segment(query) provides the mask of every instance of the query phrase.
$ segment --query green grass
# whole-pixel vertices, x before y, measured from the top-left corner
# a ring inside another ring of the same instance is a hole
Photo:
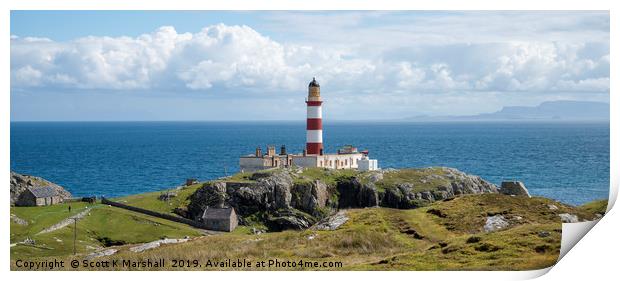
[[[201,236],[202,232],[189,226],[101,204],[91,204],[81,203],[71,203],[72,213],[68,213],[68,204],[63,204],[41,207],[11,207],[11,213],[29,222],[27,226],[20,225],[11,221],[10,240],[12,244],[23,241],[27,236],[36,241],[35,246],[23,245],[19,244],[10,248],[11,259],[29,257],[61,256],[73,254],[73,224],[48,233],[37,234],[42,230],[59,222],[81,211],[87,206],[91,208],[90,215],[78,221],[76,249],[78,253],[89,253],[104,246],[98,239],[106,237],[110,240],[119,241],[126,243],[143,243],[157,240],[163,237],[178,238],[186,236]]]
[[[177,215],[172,211],[176,208],[185,208],[189,203],[189,197],[198,189],[202,187],[203,183],[199,183],[194,185],[188,186],[178,190],[169,190],[145,193],[111,199],[114,201],[129,205],[163,213]],[[160,200],[158,196],[168,191],[178,194],[177,196],[166,201]]]
[[[387,188],[395,187],[396,185],[404,183],[409,183],[413,184],[413,192],[419,192],[433,190],[439,186],[451,184],[447,179],[441,179],[433,178],[434,175],[443,175],[446,173],[439,167],[430,167],[432,168],[416,169],[405,169],[384,173],[383,179],[376,183],[377,188],[381,191]]]
[[[476,235],[476,240],[468,239],[473,236],[463,235],[444,240],[441,244],[437,244],[423,251],[415,252],[392,256],[374,264],[353,265],[351,269],[377,270],[411,269],[420,270],[528,270],[544,268],[554,265],[559,255],[561,236],[561,224],[534,225],[526,225],[503,231]],[[547,237],[541,237],[536,234],[543,230],[551,234]]]
[[[236,174],[235,174],[225,179],[226,181],[241,182],[248,182],[246,183],[256,182],[250,178],[253,174],[253,172],[241,172]],[[262,172],[268,172],[266,171],[259,171]]]
[[[586,212],[588,212],[603,215],[606,213],[608,202],[607,200],[596,200],[579,206],[580,209]]]
[[[76,214],[84,210],[88,206],[93,206],[84,202],[74,202],[70,203],[41,207],[10,207],[10,213],[15,215],[20,218],[25,220],[29,223],[28,226],[23,226],[15,223],[11,219],[11,241],[13,241],[13,236],[16,235],[22,236],[33,235],[50,226],[66,218]],[[71,212],[67,211],[69,206],[71,206]]]
[[[301,174],[293,176],[296,183],[300,183],[315,182],[317,179],[324,183],[331,186],[335,186],[338,180],[341,179],[348,178],[356,176],[360,174],[358,171],[351,169],[336,170],[323,168],[304,168]]]
[[[442,202],[438,202],[428,207],[419,209],[433,215],[433,219],[444,226],[451,231],[459,233],[474,233],[478,232],[483,228],[487,217],[500,214],[504,216],[508,221],[515,225],[530,224],[553,224],[562,223],[558,214],[565,213],[575,214],[581,219],[591,220],[596,218],[595,214],[575,207],[563,204],[554,200],[540,197],[527,198],[514,196],[509,196],[498,194],[479,194],[477,195],[468,195],[457,197],[452,200]],[[553,205],[558,208],[555,210],[551,210],[548,205]]]

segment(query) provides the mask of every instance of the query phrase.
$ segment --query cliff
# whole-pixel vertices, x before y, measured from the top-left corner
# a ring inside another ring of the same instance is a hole
[[[271,230],[294,229],[304,229],[339,209],[373,207],[382,207],[402,209],[410,209],[426,206],[433,202],[443,200],[466,194],[499,193],[498,189],[495,185],[484,180],[477,176],[467,174],[452,168],[434,167],[432,168],[373,171],[369,172],[359,172],[351,170],[301,169],[281,169],[251,173],[242,173],[226,179],[206,183],[191,196],[186,215],[191,218],[197,218],[207,206],[216,206],[223,203],[235,208],[242,224],[249,225],[259,223]]]

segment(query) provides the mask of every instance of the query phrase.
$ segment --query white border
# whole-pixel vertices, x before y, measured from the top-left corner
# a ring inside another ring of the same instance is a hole
[[[3,11],[0,15],[1,37],[4,43],[0,46],[3,55],[0,79],[4,89],[0,104],[2,120],[0,127],[2,147],[0,153],[5,173],[0,173],[0,181],[9,182],[9,157],[10,85],[10,41],[9,18],[11,9],[85,10],[103,9],[108,10],[285,10],[293,9],[310,10],[447,10],[610,10],[611,22],[611,50],[618,50],[618,14],[612,1],[596,0],[581,1],[571,0],[528,0],[512,1],[454,0],[409,2],[392,0],[374,1],[364,0],[339,2],[326,0],[296,1],[273,0],[268,2],[232,0],[228,1],[156,0],[91,0],[87,1],[67,0],[10,0],[0,2]],[[76,279],[103,280],[116,277],[162,280],[185,278],[273,280],[278,279],[313,280],[320,278],[337,279],[348,278],[375,279],[379,278],[410,279],[448,279],[505,280],[531,278],[544,274],[547,270],[522,272],[326,272],[282,273],[258,272],[211,272],[207,273],[185,272],[98,272],[78,272],[69,274],[60,272],[9,272],[7,278],[58,280]],[[614,270],[617,266],[617,261],[619,248],[615,229],[619,229],[619,216],[612,210],[594,228],[544,279],[552,280],[600,277],[611,279],[618,275]],[[610,171],[618,171],[618,131],[614,126],[618,121],[618,99],[611,94],[611,124]],[[0,232],[6,249],[2,251],[0,263],[5,271],[9,271],[9,230]],[[613,172],[610,176],[611,183],[610,202],[615,202],[618,186],[618,174]],[[611,89],[617,82],[618,65],[614,54],[611,54]],[[8,221],[9,213],[9,204],[5,204],[0,215]]]

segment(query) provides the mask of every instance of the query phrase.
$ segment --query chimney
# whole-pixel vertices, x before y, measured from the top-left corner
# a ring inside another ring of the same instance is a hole
[[[303,149],[303,156],[307,156],[307,150],[305,149]]]
[[[285,145],[282,145],[280,149],[280,155],[286,155],[287,153],[286,154],[286,149]]]
[[[320,155],[323,155],[324,154],[323,149],[324,148],[320,148]]]
[[[262,152],[260,147],[257,147],[256,150],[255,155],[256,153],[256,157],[262,157]]]
[[[267,153],[268,156],[275,156],[275,146],[268,146],[267,149],[268,152]]]

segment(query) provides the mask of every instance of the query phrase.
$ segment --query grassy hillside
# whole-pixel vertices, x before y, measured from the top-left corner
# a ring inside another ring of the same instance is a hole
[[[10,248],[11,258],[28,257],[59,256],[72,254],[73,248],[73,224],[51,232],[39,234],[42,230],[51,226],[88,208],[91,208],[90,214],[77,222],[77,238],[76,247],[78,253],[90,253],[108,244],[143,243],[159,239],[163,237],[176,238],[181,238],[185,236],[200,236],[202,232],[189,226],[100,204],[89,204],[78,202],[42,207],[11,207],[10,212],[19,218],[27,221],[29,225],[22,225],[11,220],[10,227],[10,242],[14,245]],[[19,243],[28,237],[36,241],[36,245],[23,245]],[[67,211],[69,204],[72,208],[71,212]]]
[[[99,260],[124,259],[140,260],[164,258],[196,259],[202,261],[244,258],[253,261],[276,259],[283,261],[335,261],[344,263],[342,268],[322,268],[322,270],[486,270],[524,270],[548,267],[555,263],[559,254],[561,235],[561,223],[557,214],[567,212],[588,219],[594,218],[595,214],[580,208],[568,206],[549,199],[516,197],[492,194],[462,196],[452,200],[435,203],[427,207],[409,210],[378,208],[352,209],[346,211],[349,220],[336,231],[320,231],[312,230],[275,232],[256,235],[241,231],[219,235],[200,237],[184,244],[168,245],[141,253],[128,252],[128,246],[118,246],[119,253]],[[487,233],[482,230],[486,216],[501,214],[510,221],[510,226],[499,231]],[[558,210],[550,210],[549,205],[557,206]],[[176,270],[180,268],[164,268],[168,270]],[[282,270],[282,268],[268,268],[272,270]],[[60,258],[70,260],[69,256]]]

